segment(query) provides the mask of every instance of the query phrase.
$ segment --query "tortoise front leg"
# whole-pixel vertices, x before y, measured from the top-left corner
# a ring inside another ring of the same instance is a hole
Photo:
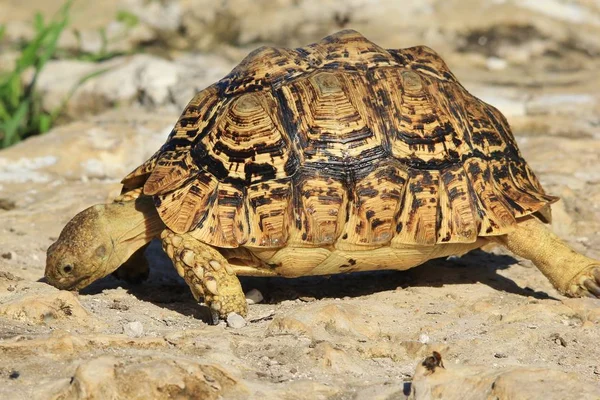
[[[150,243],[149,241],[147,244],[141,247],[132,254],[129,259],[116,270],[113,272],[113,276],[132,284],[137,284],[146,280],[149,275],[149,264],[144,254]]]
[[[179,274],[189,286],[197,301],[202,296],[207,305],[223,319],[231,312],[235,312],[243,316],[247,315],[247,303],[240,282],[226,259],[214,248],[199,241],[187,233],[179,234],[167,229],[162,232],[161,237],[164,249]]]
[[[553,233],[543,223],[532,217],[519,221],[516,230],[506,235],[488,238],[502,244],[515,254],[531,260],[561,293],[573,297],[580,297],[584,296],[600,298],[600,261],[589,258],[578,253],[572,249]]]

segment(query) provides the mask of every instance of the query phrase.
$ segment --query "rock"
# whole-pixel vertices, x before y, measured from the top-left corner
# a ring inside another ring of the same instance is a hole
[[[42,352],[44,356],[53,359],[66,357],[72,359],[76,358],[83,353],[93,351],[100,349],[105,352],[110,351],[119,351],[119,349],[126,349],[155,350],[168,346],[168,343],[162,338],[151,337],[137,338],[124,337],[123,335],[100,335],[95,333],[82,335],[76,334],[71,334],[62,330],[56,329],[52,334],[43,336],[40,335],[33,339],[21,336],[17,336],[13,338],[0,341],[0,349],[6,354],[22,354],[28,356]],[[106,326],[99,325],[101,328]]]
[[[90,119],[61,126],[44,135],[34,137],[25,142],[20,143],[2,152],[0,156],[0,184],[60,181],[59,177],[72,180],[88,178],[107,179],[120,179],[150,156],[162,145],[171,129],[176,115],[167,112],[143,113],[120,110],[115,110]],[[58,144],[62,150],[59,152],[55,151]]]
[[[341,373],[345,372],[348,373],[362,374],[364,372],[358,364],[357,360],[350,356],[340,346],[336,346],[329,342],[324,341],[315,345],[311,355],[320,365],[326,369]]]
[[[68,320],[75,326],[91,326],[95,324],[94,318],[87,310],[83,308],[76,295],[68,291],[60,291],[45,285],[40,284],[41,288],[34,293],[30,294],[22,290],[14,290],[7,292],[7,295],[1,296],[0,315],[15,320],[28,322],[38,324],[62,324],[64,320]]]
[[[120,8],[129,12],[140,18],[140,22],[150,27],[155,30],[162,31],[175,31],[181,27],[182,11],[181,2],[158,2],[148,3],[143,0],[125,0]]]
[[[226,318],[227,325],[231,328],[235,329],[239,329],[245,326],[246,324],[246,320],[240,315],[234,312],[227,314],[227,320]]]
[[[277,385],[276,389],[271,391],[265,390],[260,390],[260,398],[269,399],[303,400],[307,398],[307,394],[309,394],[311,399],[320,400],[325,400],[338,398],[342,394],[344,394],[346,388],[343,388],[335,385],[330,382],[323,383],[314,381],[310,379],[300,379],[287,382],[283,385]]]
[[[118,398],[120,394],[114,384],[117,377],[115,372],[116,358],[109,356],[103,356],[82,364],[76,370],[68,390],[63,391],[64,399],[75,398],[99,399],[104,398]]]
[[[487,59],[486,65],[488,69],[496,71],[506,69],[507,65],[507,64],[506,60],[496,57],[491,57]]]
[[[214,55],[184,55],[175,60],[168,60],[155,56],[143,54],[130,56],[121,56],[97,63],[73,60],[58,60],[48,62],[37,79],[37,88],[43,99],[43,109],[54,110],[62,105],[69,95],[64,113],[67,117],[80,119],[82,115],[97,114],[115,106],[137,105],[152,109],[161,106],[175,106],[173,113],[179,113],[197,92],[221,78],[232,68],[232,63]],[[26,80],[32,79],[28,74]]]
[[[562,303],[572,310],[582,322],[588,321],[596,324],[600,324],[600,301],[596,299],[586,298],[573,298],[562,300]]]
[[[160,358],[150,357],[118,358],[110,356],[103,356],[82,363],[78,366],[70,383],[53,395],[66,400],[73,399],[130,399],[191,398],[214,399],[225,398],[241,398],[248,395],[247,390],[244,385],[234,378],[220,366],[203,364],[183,358]]]
[[[279,316],[274,318],[269,324],[267,328],[266,334],[267,336],[290,335],[297,337],[300,336],[306,336],[310,337],[312,333],[311,329],[303,323],[296,319],[295,318]]]
[[[580,112],[585,108],[592,109],[598,105],[598,102],[595,96],[585,93],[571,93],[569,94],[560,94],[537,96],[527,100],[526,107],[527,113],[531,115],[542,114],[556,114],[571,115]]]
[[[315,304],[313,314],[304,313],[304,317],[313,319],[313,322],[324,328],[330,333],[336,333],[340,335],[361,338],[373,339],[379,336],[380,332],[377,325],[364,324],[364,317],[359,307],[350,306],[343,304],[337,304],[323,305]]]
[[[546,368],[522,367],[518,366],[496,369],[486,366],[455,366],[446,360],[445,367],[443,360],[436,358],[435,353],[418,364],[412,381],[410,399],[413,400],[439,398],[450,400],[471,400],[492,398],[497,399],[529,399],[570,400],[599,398],[600,390],[598,386],[581,381],[577,374]]]
[[[252,289],[245,294],[247,304],[251,305],[261,303],[263,300],[263,296],[261,292],[257,289]]]
[[[515,307],[507,312],[503,317],[502,321],[505,323],[513,323],[518,322],[527,323],[531,326],[528,322],[532,320],[532,316],[536,315],[536,320],[541,320],[552,321],[557,319],[562,316],[567,316],[575,314],[568,306],[557,302],[550,305],[546,304],[526,304],[521,306]]]
[[[22,281],[23,279],[9,272],[5,271],[0,271],[0,285],[3,285],[7,283]]]
[[[142,337],[144,333],[144,329],[142,323],[138,321],[134,321],[127,324],[123,327],[123,333],[128,336],[133,338],[137,338]]]
[[[557,0],[549,0],[541,2],[529,1],[522,2],[520,6],[524,8],[528,8],[545,15],[564,20],[577,24],[588,24],[600,25],[600,18],[597,12],[593,12],[593,9],[586,7],[585,3],[579,4],[575,3],[564,3]]]
[[[166,98],[169,85],[173,85],[177,81],[176,69],[172,63],[158,57],[142,55],[127,57],[119,57],[98,63],[80,61],[62,60],[48,63],[38,78],[37,86],[44,98],[43,107],[48,110],[53,110],[64,100],[69,92],[76,88],[65,109],[66,116],[76,117],[82,114],[96,114],[109,108],[116,104],[126,105],[135,103],[142,92],[153,105],[160,104]],[[80,81],[93,73],[99,74],[79,85]],[[150,81],[153,77],[158,78],[156,82]]]
[[[407,393],[410,383],[399,381],[392,380],[394,381],[387,381],[381,384],[375,385],[371,385],[367,387],[359,389],[353,399],[356,400],[402,400],[406,399],[405,393]]]

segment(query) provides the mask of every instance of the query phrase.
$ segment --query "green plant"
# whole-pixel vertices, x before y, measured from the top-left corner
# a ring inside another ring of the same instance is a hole
[[[139,24],[139,18],[134,14],[130,12],[123,10],[119,10],[116,15],[116,20],[124,24],[129,28],[132,28]]]
[[[36,14],[34,21],[36,36],[24,47],[20,56],[17,60],[13,70],[0,76],[0,147],[7,147],[29,136],[45,132],[50,128],[64,107],[64,103],[60,108],[47,112],[42,110],[40,98],[35,89],[36,83],[40,73],[49,59],[53,57],[57,49],[58,39],[68,23],[69,12],[72,0],[67,0],[56,15],[46,24],[41,14]],[[25,72],[33,68],[33,75],[30,81],[23,85],[23,76]],[[4,27],[0,27],[0,40],[4,31]]]

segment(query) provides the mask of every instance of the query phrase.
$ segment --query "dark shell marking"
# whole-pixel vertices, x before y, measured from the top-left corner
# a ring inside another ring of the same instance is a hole
[[[546,195],[521,155],[506,120],[498,110],[469,94],[457,81],[441,58],[432,50],[423,46],[397,50],[384,50],[353,31],[343,31],[300,49],[260,48],[249,55],[225,78],[196,95],[185,109],[164,146],[153,157],[123,179],[124,192],[142,186],[145,194],[153,196],[160,215],[168,227],[178,233],[195,230],[194,236],[211,245],[222,247],[312,247],[342,242],[361,245],[473,243],[478,236],[501,235],[513,229],[516,219],[542,210],[556,198]]]

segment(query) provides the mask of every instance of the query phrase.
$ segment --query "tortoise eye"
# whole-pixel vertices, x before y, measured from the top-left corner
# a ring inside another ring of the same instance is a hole
[[[100,245],[95,251],[96,256],[100,257],[104,257],[104,256],[106,253],[106,249],[104,245]]]
[[[68,274],[69,273],[73,270],[73,266],[69,265],[65,265],[63,268],[63,272]]]

